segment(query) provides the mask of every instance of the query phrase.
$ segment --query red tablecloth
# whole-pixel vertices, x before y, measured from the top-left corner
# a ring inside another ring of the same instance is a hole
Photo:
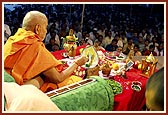
[[[123,91],[122,93],[115,96],[114,99],[114,106],[113,110],[116,111],[140,111],[144,105],[145,103],[145,91],[146,83],[148,79],[148,78],[143,77],[139,74],[141,73],[139,70],[135,69],[131,68],[133,69],[131,69],[127,72],[126,73],[127,79],[123,78],[120,76],[114,76],[114,78],[113,79],[119,82],[123,87]],[[142,90],[138,92],[136,91],[131,89],[132,81],[138,81],[142,83],[141,89]]]
[[[146,83],[148,79],[148,78],[143,77],[140,75],[140,71],[136,69],[132,68],[126,72],[127,79],[123,78],[120,76],[115,76],[111,79],[113,79],[119,82],[123,87],[123,91],[122,93],[115,96],[114,99],[114,105],[113,110],[116,111],[137,111],[141,110],[145,103],[145,91]],[[142,90],[138,92],[131,89],[132,80],[133,81],[138,81],[142,83],[141,89]],[[65,50],[59,50],[61,51],[52,52],[55,58],[59,60],[65,58],[62,55],[63,52],[65,52]],[[76,51],[76,55],[80,55],[80,51],[78,51],[82,48],[84,48],[88,45],[82,45],[84,46],[79,46]]]

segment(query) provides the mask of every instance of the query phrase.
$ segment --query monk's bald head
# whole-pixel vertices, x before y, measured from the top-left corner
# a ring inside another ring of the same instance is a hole
[[[46,22],[47,20],[48,22],[46,15],[38,11],[31,11],[27,13],[24,18],[22,24],[22,28],[26,29],[27,30],[33,31],[34,27],[38,24],[40,25]]]
[[[160,68],[162,69],[158,70],[158,72],[154,73],[149,79],[146,86],[146,90],[145,94],[146,98],[146,103],[147,107],[151,109],[152,110],[156,110],[160,111],[164,110],[164,68]]]

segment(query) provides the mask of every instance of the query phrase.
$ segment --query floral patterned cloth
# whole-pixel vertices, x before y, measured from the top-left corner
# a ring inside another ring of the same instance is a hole
[[[94,82],[92,82],[86,85],[82,86],[78,88],[63,94],[53,97],[51,97],[51,99],[61,110],[62,111],[112,111],[114,102],[114,96],[113,91],[110,86],[106,83],[106,81],[98,76],[92,76],[91,78],[97,80]]]

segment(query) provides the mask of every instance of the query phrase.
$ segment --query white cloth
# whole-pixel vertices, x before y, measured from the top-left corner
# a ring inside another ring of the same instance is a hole
[[[123,41],[122,40],[118,40],[117,44],[118,48],[119,46],[122,47],[123,47]]]
[[[11,82],[13,83],[4,82],[3,85],[4,89],[4,93],[6,100],[6,111],[39,111],[60,111],[60,110],[50,99],[47,95],[34,86],[32,85],[23,85],[21,86],[16,83]]]

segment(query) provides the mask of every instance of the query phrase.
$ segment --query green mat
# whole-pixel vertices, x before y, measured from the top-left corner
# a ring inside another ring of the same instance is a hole
[[[95,79],[96,79],[96,81],[84,86],[78,88],[60,95],[53,97],[51,97],[51,100],[63,111],[112,111],[114,102],[114,96],[112,88],[109,86],[105,80],[97,76],[93,76],[90,78]]]

